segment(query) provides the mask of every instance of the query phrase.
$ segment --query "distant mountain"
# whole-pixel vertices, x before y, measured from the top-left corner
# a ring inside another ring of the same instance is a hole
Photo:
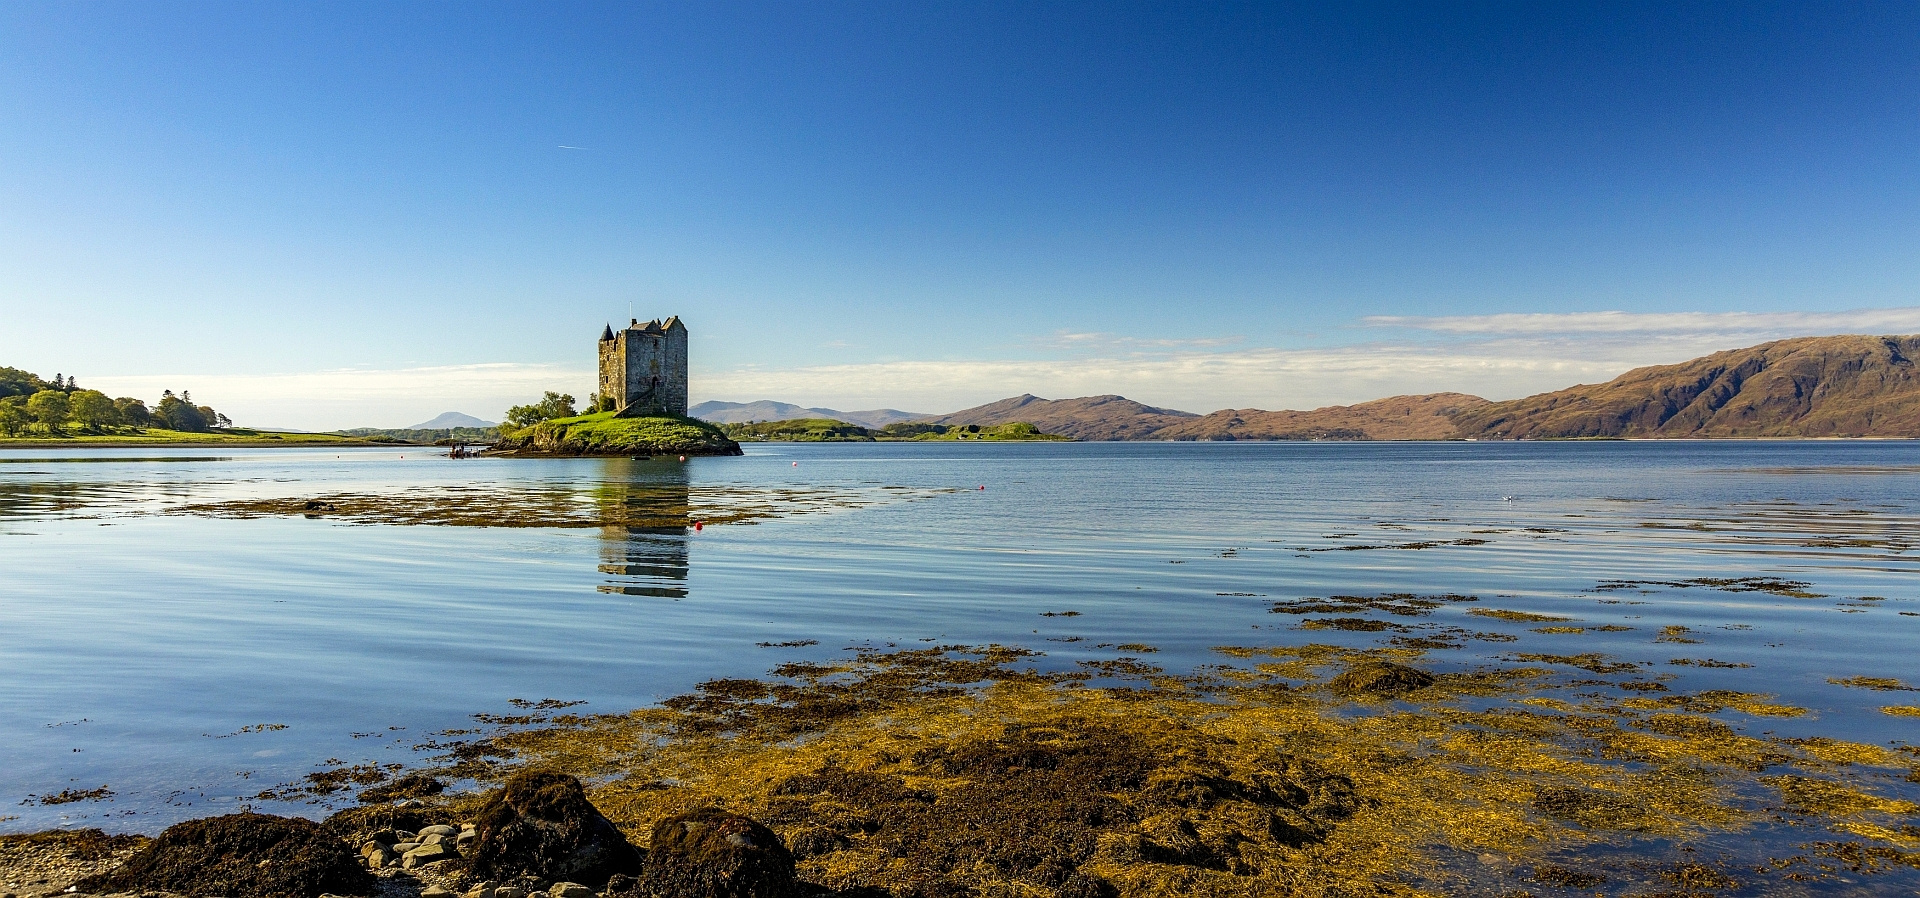
[[[1229,409],[1203,415],[1146,405],[1115,395],[1048,401],[1028,394],[942,416],[920,416],[894,411],[847,413],[775,403],[702,403],[693,414],[718,423],[825,417],[876,428],[895,421],[920,420],[935,424],[992,426],[1018,422],[1081,440],[1384,440],[1626,438],[1920,437],[1920,336],[1841,336],[1792,338],[1710,355],[1684,363],[1635,369],[1613,380],[1498,403],[1461,393],[1409,395],[1308,411]]]
[[[1461,435],[1481,439],[1609,437],[1707,438],[1716,437],[1920,437],[1920,337],[1847,335],[1788,339],[1710,355],[1679,364],[1638,368],[1604,384],[1584,385],[1510,401],[1490,403],[1453,416]]]
[[[1116,395],[1107,395],[1065,400],[1046,400],[1028,394],[926,420],[930,423],[949,425],[995,425],[1017,422],[1031,423],[1043,432],[1092,441],[1152,439],[1155,431],[1199,416],[1188,412],[1151,407]]]
[[[489,422],[459,412],[445,412],[431,420],[405,429],[410,430],[434,430],[466,427],[479,428],[487,428],[497,426],[495,422]]]
[[[892,409],[878,409],[846,412],[825,408],[809,408],[781,402],[763,400],[750,403],[707,401],[689,408],[689,416],[713,423],[730,424],[815,418],[826,418],[873,428],[879,428],[897,422],[928,418],[928,414],[908,412]]]
[[[1334,406],[1308,411],[1223,410],[1154,430],[1148,438],[1158,440],[1436,440],[1456,438],[1458,431],[1453,416],[1489,405],[1488,400],[1467,394],[1440,393],[1421,395],[1398,396],[1347,406]]]

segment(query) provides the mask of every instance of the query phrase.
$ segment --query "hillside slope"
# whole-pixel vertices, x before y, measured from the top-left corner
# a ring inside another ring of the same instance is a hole
[[[1920,337],[1846,335],[1788,339],[1710,355],[1679,364],[1635,369],[1611,381],[1482,406],[1453,416],[1461,436],[1488,439],[1611,437],[1674,438],[1887,436],[1920,437]]]
[[[1451,415],[1488,405],[1488,400],[1459,392],[1398,396],[1347,406],[1331,406],[1309,411],[1241,409],[1228,409],[1174,424],[1152,432],[1150,439],[1165,440],[1440,440],[1457,438],[1458,430]]]
[[[1168,426],[1199,417],[1192,413],[1151,407],[1116,395],[1107,395],[1065,400],[1045,400],[1025,393],[1020,396],[938,417],[921,419],[932,424],[990,426],[1018,422],[1033,424],[1042,432],[1091,441],[1151,439],[1154,432]]]
[[[778,401],[762,400],[749,403],[738,403],[713,400],[700,403],[689,410],[689,416],[717,424],[731,424],[816,418],[832,419],[871,428],[883,427],[889,424],[925,418],[926,414],[890,409],[843,411],[828,408],[804,407]]]

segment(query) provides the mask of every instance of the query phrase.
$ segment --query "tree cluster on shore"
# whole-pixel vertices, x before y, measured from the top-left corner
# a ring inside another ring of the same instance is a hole
[[[575,409],[573,395],[546,391],[542,399],[528,405],[510,407],[505,414],[503,421],[512,428],[525,428],[544,421],[576,417],[579,413]],[[599,400],[594,398],[595,411],[601,410]]]
[[[140,432],[150,428],[190,432],[205,432],[233,426],[231,420],[210,406],[194,404],[189,392],[164,391],[159,402],[150,408],[143,400],[132,397],[112,398],[99,391],[79,388],[75,377],[58,374],[50,382],[22,369],[0,366],[0,435],[12,436],[39,431],[50,435]]]

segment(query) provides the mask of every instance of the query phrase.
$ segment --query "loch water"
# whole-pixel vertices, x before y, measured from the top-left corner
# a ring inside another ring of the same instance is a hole
[[[1183,672],[1220,660],[1214,646],[1385,643],[1394,633],[1314,629],[1274,606],[1309,597],[1398,593],[1477,596],[1436,609],[1426,622],[1515,637],[1429,652],[1419,663],[1437,671],[1498,663],[1518,652],[1603,653],[1680,688],[1761,691],[1814,713],[1764,723],[1773,733],[1901,743],[1920,741],[1920,718],[1882,714],[1880,706],[1920,704],[1920,693],[1849,688],[1829,681],[1856,676],[1916,680],[1920,612],[1920,443],[1904,441],[1723,442],[756,444],[743,459],[452,459],[423,449],[17,450],[0,451],[0,833],[73,825],[152,833],[179,820],[241,808],[319,816],[327,805],[263,800],[255,795],[336,763],[422,763],[445,733],[547,698],[603,713],[651,704],[715,677],[756,676],[783,662],[843,658],[851,647],[1005,644],[1040,650],[1039,667],[1132,656]],[[240,499],[461,489],[478,496],[517,487],[599,504],[626,495],[759,503],[751,522],[685,526],[542,527],[383,523],[318,514],[235,517],[181,510]],[[1534,622],[1469,615],[1476,607],[1569,618],[1559,633]]]

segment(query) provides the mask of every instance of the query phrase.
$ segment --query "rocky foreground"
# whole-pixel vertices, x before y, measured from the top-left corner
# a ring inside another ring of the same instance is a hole
[[[150,840],[71,832],[0,838],[0,870],[16,898],[75,892],[239,898],[451,898],[1187,898],[1491,895],[1731,897],[1759,894],[1910,894],[1920,883],[1920,747],[1776,732],[1815,715],[1764,693],[1686,688],[1692,677],[1602,655],[1516,652],[1493,664],[1428,666],[1423,659],[1476,642],[1512,642],[1513,636],[1425,619],[1441,606],[1471,604],[1475,627],[1521,627],[1565,619],[1481,606],[1476,596],[1394,594],[1280,600],[1272,612],[1299,616],[1298,629],[1393,633],[1387,644],[1361,650],[1323,644],[1216,647],[1220,662],[1181,676],[1129,655],[1040,671],[1030,650],[1002,646],[869,650],[830,664],[787,662],[766,679],[716,679],[653,707],[604,716],[561,713],[563,704],[496,719],[492,734],[449,746],[441,767],[365,788],[360,805],[319,822],[246,813],[183,823]],[[1834,683],[1871,692],[1920,690],[1888,677],[1850,677]],[[445,794],[442,779],[502,784],[484,793]],[[1672,667],[1712,666],[1718,683],[1744,666],[1676,658]]]
[[[731,896],[762,898],[828,893],[803,887],[795,877],[794,857],[773,831],[750,819],[715,808],[700,808],[659,821],[646,851],[635,847],[588,799],[580,782],[569,774],[523,769],[471,811],[472,820],[459,821],[452,805],[429,806],[417,800],[355,808],[321,822],[246,812],[179,823],[156,838],[105,835],[97,829],[0,838],[0,877],[10,898],[36,898],[66,894],[224,896],[236,898],[319,898],[323,896],[382,896],[386,898],[611,898]]]

